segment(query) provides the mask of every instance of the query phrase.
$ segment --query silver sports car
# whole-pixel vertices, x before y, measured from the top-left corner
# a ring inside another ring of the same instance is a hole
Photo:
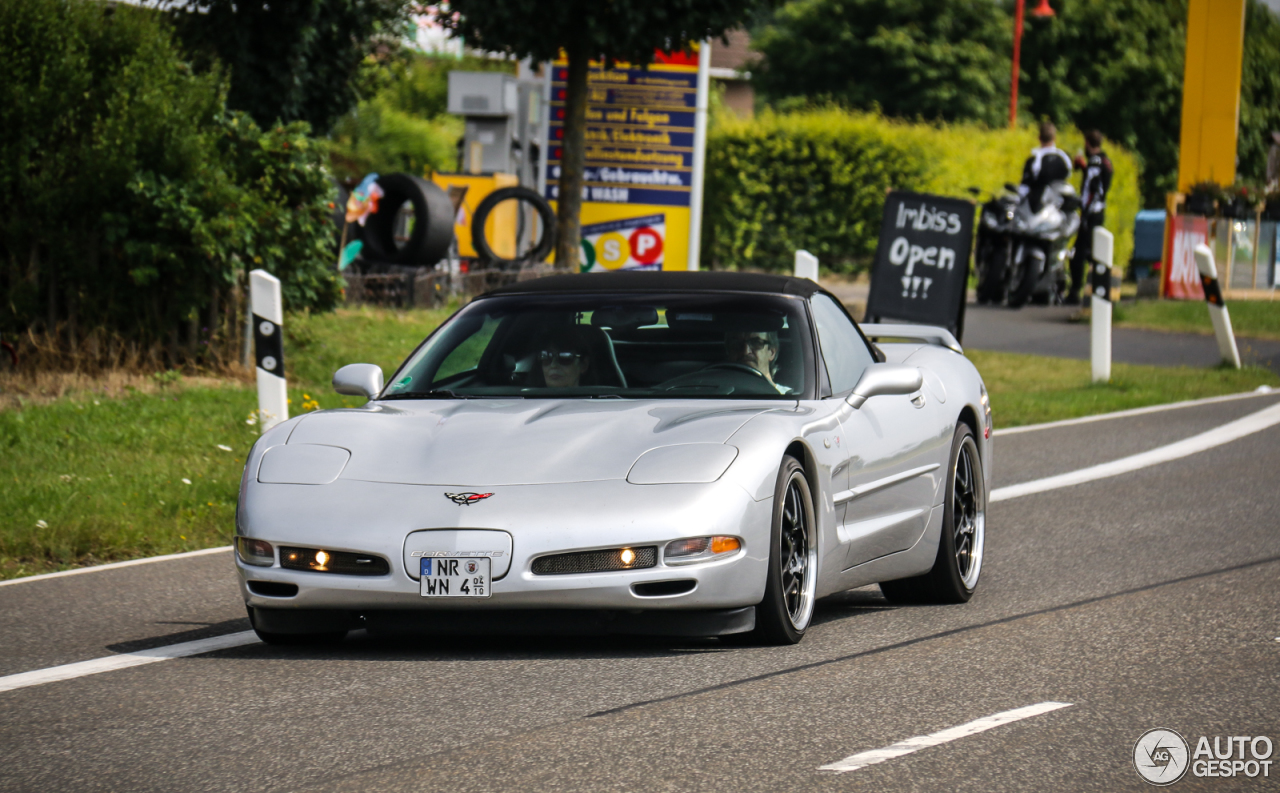
[[[265,431],[246,461],[237,515],[236,564],[254,630],[269,643],[332,640],[360,627],[372,633],[587,632],[711,636],[790,644],[803,638],[819,597],[875,583],[893,601],[962,602],[971,598],[982,568],[992,418],[983,382],[951,334],[937,327],[856,324],[838,301],[814,282],[787,277],[725,273],[614,273],[548,277],[496,290],[471,302],[433,332],[385,383],[381,369],[368,363],[345,366],[333,376],[337,392],[368,397],[364,407],[308,413]]]

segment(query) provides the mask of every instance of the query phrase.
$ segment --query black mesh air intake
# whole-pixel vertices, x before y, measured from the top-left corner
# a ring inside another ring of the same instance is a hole
[[[371,576],[389,574],[389,564],[384,558],[367,554],[294,547],[280,547],[280,566],[289,569],[338,574]],[[323,566],[317,563],[317,553],[327,554]]]
[[[539,557],[533,561],[532,570],[535,575],[562,575],[650,568],[656,566],[657,550],[655,546],[633,548],[620,548],[568,553]],[[628,564],[623,561],[622,556],[625,550],[633,551],[635,558]]]

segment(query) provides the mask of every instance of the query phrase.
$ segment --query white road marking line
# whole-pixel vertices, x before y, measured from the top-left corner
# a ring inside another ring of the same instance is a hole
[[[1067,473],[995,489],[990,493],[988,501],[992,503],[1056,489],[1072,486],[1110,477],[1181,458],[1237,440],[1280,423],[1280,404],[1276,404],[1242,418],[1183,440],[1124,458]]]
[[[1275,395],[1279,392],[1267,386],[1261,386],[1258,390],[1242,393],[1155,405],[1103,414],[1099,414],[1038,424],[997,429],[993,432],[994,436],[1010,435],[1129,417],[1210,404],[1263,396]]]
[[[236,633],[90,660],[0,677],[0,692],[60,681],[179,658],[256,643],[260,641],[253,631]]]
[[[69,576],[171,560],[202,556],[232,550],[232,546],[223,546],[213,548],[187,552],[150,557],[92,566],[8,580],[0,581],[0,587]]]
[[[858,753],[836,762],[821,766],[818,770],[846,773],[912,753],[924,748],[942,744],[992,729],[999,726],[1071,706],[1074,704],[1049,701],[999,713],[931,734],[913,737],[884,748]]]

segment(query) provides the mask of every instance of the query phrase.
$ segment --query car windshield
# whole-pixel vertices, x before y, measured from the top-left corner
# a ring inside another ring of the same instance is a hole
[[[814,391],[813,344],[802,299],[760,294],[630,294],[614,294],[497,296],[476,300],[436,330],[397,372],[381,395],[382,399],[496,397],[779,399],[811,398]]]

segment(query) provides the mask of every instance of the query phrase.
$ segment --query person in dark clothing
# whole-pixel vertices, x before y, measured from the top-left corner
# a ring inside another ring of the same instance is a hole
[[[1026,161],[1019,190],[1020,195],[1027,198],[1032,212],[1039,212],[1042,207],[1043,190],[1052,182],[1066,180],[1072,172],[1071,160],[1066,153],[1056,147],[1056,129],[1051,122],[1043,122],[1040,127],[1039,135],[1040,147],[1033,149],[1031,155]]]
[[[1104,224],[1106,198],[1112,182],[1113,165],[1102,148],[1103,137],[1099,130],[1093,129],[1085,134],[1085,157],[1077,158],[1077,166],[1084,171],[1081,189],[1081,223],[1075,244],[1075,251],[1071,263],[1071,287],[1065,302],[1074,305],[1079,304],[1081,291],[1087,278],[1087,271],[1091,258],[1093,229]]]

